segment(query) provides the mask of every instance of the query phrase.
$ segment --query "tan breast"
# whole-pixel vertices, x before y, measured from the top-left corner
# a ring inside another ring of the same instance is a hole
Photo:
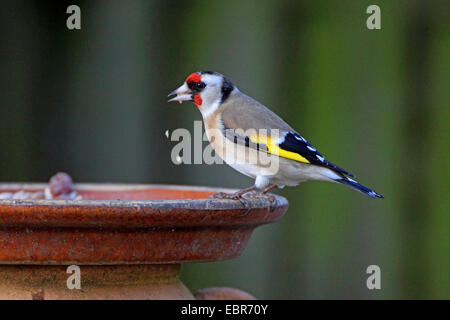
[[[235,144],[224,136],[220,112],[215,112],[215,113],[204,119],[205,130],[209,140],[216,153],[228,164],[237,170],[249,176],[256,176],[261,174],[268,175],[274,174],[278,169],[277,157],[273,157],[267,153],[254,150],[239,144]]]
[[[223,135],[223,130],[220,115],[221,114],[217,111],[204,119],[205,130],[209,141],[217,154],[222,158],[224,158],[224,147],[226,143],[226,139]]]

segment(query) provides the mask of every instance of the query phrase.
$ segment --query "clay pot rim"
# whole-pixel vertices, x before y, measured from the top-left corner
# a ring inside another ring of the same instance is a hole
[[[136,264],[179,263],[197,261],[216,261],[238,257],[244,249],[255,227],[274,222],[281,218],[289,207],[286,198],[276,195],[274,204],[264,197],[249,198],[246,206],[238,200],[206,199],[211,194],[221,191],[234,191],[229,189],[167,185],[76,184],[74,189],[87,199],[100,196],[111,199],[122,196],[128,200],[0,200],[0,264],[66,264],[71,261],[77,264]],[[46,184],[0,184],[0,191],[41,190]],[[152,200],[131,200],[139,198],[177,198],[191,195],[198,199]],[[95,193],[98,189],[113,190],[109,193]],[[119,192],[126,189],[131,190],[128,194]],[[153,192],[144,188],[155,188]],[[135,192],[138,188],[144,190]]]
[[[6,200],[0,200],[0,226],[5,227],[28,228],[90,228],[125,229],[130,230],[154,228],[162,229],[211,228],[253,228],[259,225],[275,222],[284,214],[288,207],[288,202],[285,198],[275,195],[275,202],[271,203],[266,197],[249,198],[245,204],[238,200],[220,199],[207,198],[211,194],[222,191],[229,192],[233,189],[168,185],[83,184],[76,184],[73,189],[82,193],[84,189],[86,197],[100,190],[106,191],[105,195],[121,196],[120,191],[129,192],[128,197],[165,197],[167,192],[167,198],[188,195],[205,198],[189,199],[155,200]],[[0,184],[0,190],[41,190],[46,184]],[[139,189],[142,193],[132,193]]]
[[[143,208],[150,207],[165,207],[169,205],[174,209],[210,210],[227,209],[245,209],[243,203],[237,200],[225,199],[197,198],[182,198],[178,199],[133,200],[60,200],[56,199],[48,200],[40,199],[14,200],[0,200],[0,206],[25,206],[34,205],[38,206],[75,207],[102,207],[106,205],[110,208],[120,208],[138,206]],[[126,191],[152,189],[160,189],[172,191],[189,191],[211,193],[211,194],[220,192],[231,193],[237,191],[237,189],[213,187],[181,185],[161,184],[138,184],[116,183],[76,183],[73,188],[78,191],[86,191],[90,190],[101,191]],[[49,185],[42,183],[0,183],[0,193],[9,190],[14,190],[41,191]],[[260,197],[247,199],[251,209],[266,208],[271,204],[267,199]],[[275,197],[276,201],[277,207],[289,206],[286,198],[275,194],[269,194]]]

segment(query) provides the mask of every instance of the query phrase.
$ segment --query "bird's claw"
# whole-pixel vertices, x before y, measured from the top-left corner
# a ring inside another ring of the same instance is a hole
[[[225,199],[236,200],[240,201],[247,210],[247,211],[244,215],[244,216],[248,214],[251,208],[251,203],[243,194],[235,193],[228,193],[220,192],[210,196],[210,198],[215,199]]]
[[[214,194],[210,196],[210,198],[215,199],[225,199],[238,200],[243,196],[238,194],[232,193],[228,193],[220,192],[215,194]]]
[[[269,207],[271,210],[272,211],[275,209],[274,204],[276,204],[276,200],[277,201],[275,197],[269,194],[268,194],[257,192],[253,193],[250,193],[246,196],[249,198],[262,198],[266,199],[270,202],[270,206]]]

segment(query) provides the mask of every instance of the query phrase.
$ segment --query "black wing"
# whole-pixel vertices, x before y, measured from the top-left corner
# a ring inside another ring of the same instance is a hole
[[[323,156],[308,142],[301,136],[295,132],[288,132],[285,136],[284,140],[279,146],[281,149],[299,154],[306,159],[312,164],[325,167],[342,174],[354,177],[354,175],[334,164],[329,161]]]

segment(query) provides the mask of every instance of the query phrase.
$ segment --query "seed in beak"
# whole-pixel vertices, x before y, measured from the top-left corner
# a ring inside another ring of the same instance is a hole
[[[192,100],[192,95],[190,94],[181,94],[169,100],[168,101],[168,102],[177,101],[180,103],[182,103],[184,101],[188,101]]]

